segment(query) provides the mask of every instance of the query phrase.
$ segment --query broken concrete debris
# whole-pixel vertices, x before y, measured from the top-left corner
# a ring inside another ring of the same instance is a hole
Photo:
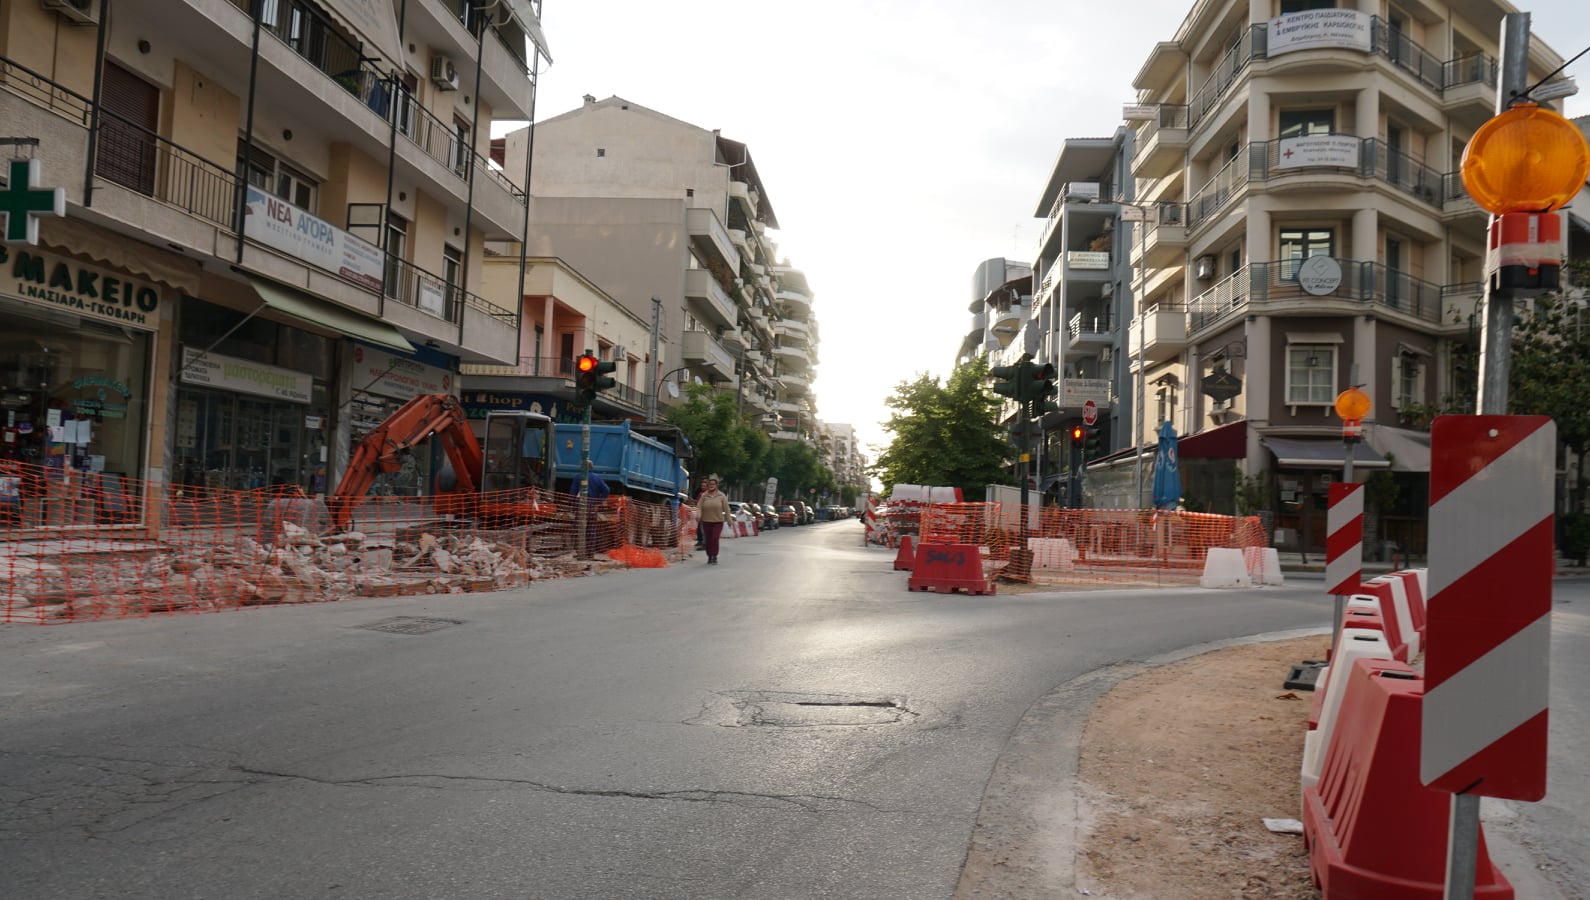
[[[141,553],[99,553],[49,561],[15,557],[0,566],[0,599],[15,609],[32,605],[43,615],[84,618],[182,610],[334,601],[345,598],[454,593],[500,590],[542,580],[595,574],[626,567],[601,555],[583,561],[570,552],[542,556],[528,550],[523,536],[413,532],[396,535],[369,535],[357,532],[320,536],[291,522],[281,522],[272,545],[239,536],[232,541],[181,548],[163,544]]]

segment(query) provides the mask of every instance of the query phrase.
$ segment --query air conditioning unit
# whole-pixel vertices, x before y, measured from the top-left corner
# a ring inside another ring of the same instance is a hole
[[[58,12],[70,20],[82,24],[96,24],[99,20],[98,0],[40,0],[44,9]]]
[[[1213,256],[1206,255],[1198,257],[1195,261],[1195,274],[1198,279],[1203,280],[1208,280],[1213,278],[1215,274],[1215,260]]]
[[[458,89],[459,83],[457,70],[452,60],[446,56],[436,55],[431,60],[430,78],[438,89],[445,91],[453,91]]]
[[[610,360],[614,362],[623,362],[627,360],[627,347],[620,345],[616,345],[611,349],[610,356]]]

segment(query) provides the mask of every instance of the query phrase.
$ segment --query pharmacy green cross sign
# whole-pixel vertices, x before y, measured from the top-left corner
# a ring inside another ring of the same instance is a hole
[[[8,183],[0,192],[0,213],[6,217],[5,242],[24,241],[30,245],[38,243],[38,215],[64,216],[65,211],[65,193],[63,188],[40,188],[38,184],[40,175],[40,161],[27,159],[14,159],[10,162]]]

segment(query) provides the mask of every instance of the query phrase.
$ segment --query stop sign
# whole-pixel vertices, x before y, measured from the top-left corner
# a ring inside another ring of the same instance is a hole
[[[1089,399],[1082,405],[1084,423],[1090,426],[1096,423],[1098,415],[1098,409],[1095,401]]]

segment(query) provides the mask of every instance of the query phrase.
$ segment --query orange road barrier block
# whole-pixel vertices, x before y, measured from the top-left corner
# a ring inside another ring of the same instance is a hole
[[[909,591],[925,591],[930,590],[948,592],[963,590],[975,595],[996,594],[995,586],[984,574],[980,549],[976,544],[935,544],[923,542],[918,549],[913,573],[908,581]]]
[[[913,542],[909,534],[901,537],[899,549],[893,565],[895,571],[911,571],[914,566],[915,558]]]
[[[1420,739],[1424,681],[1404,664],[1391,661],[1359,659],[1339,675],[1349,681],[1318,785],[1305,788],[1303,818],[1311,871],[1324,900],[1442,900],[1444,889],[1451,794],[1424,787],[1420,781]],[[1482,830],[1478,844],[1473,897],[1488,900],[1513,900],[1514,889],[1490,861]]]

